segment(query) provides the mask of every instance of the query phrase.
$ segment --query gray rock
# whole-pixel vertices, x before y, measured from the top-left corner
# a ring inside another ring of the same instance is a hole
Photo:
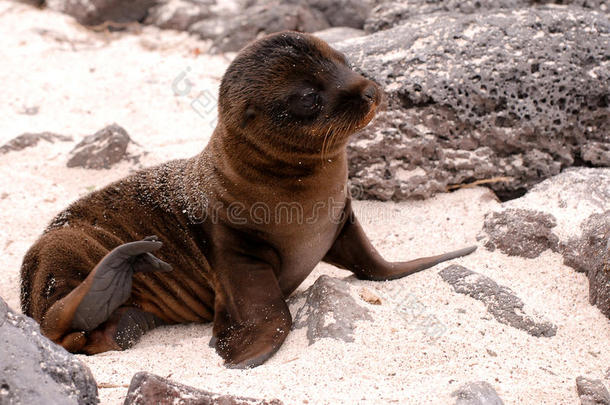
[[[159,3],[149,10],[145,23],[167,29],[181,30],[185,31],[189,29],[193,24],[206,19],[212,16],[209,3],[193,0],[168,0]]]
[[[71,354],[42,335],[38,325],[34,320],[11,310],[0,297],[0,404],[31,405],[43,404],[47,405],[94,404],[99,403],[96,383],[89,369]]]
[[[226,20],[234,18],[232,14],[230,15],[215,15],[214,17],[208,18],[190,25],[188,30],[189,32],[198,36],[202,39],[214,40],[216,38],[220,36],[224,33],[227,26]]]
[[[357,70],[380,83],[385,90],[387,107],[372,125],[354,136],[348,146],[350,177],[354,186],[362,188],[365,198],[401,200],[412,197],[428,197],[449,187],[482,179],[492,180],[490,187],[504,198],[522,195],[524,190],[572,165],[593,164],[610,167],[605,151],[610,145],[610,72],[606,65],[610,54],[610,21],[606,14],[575,7],[535,7],[514,11],[499,11],[468,15],[440,13],[410,18],[408,23],[370,35],[341,42],[336,47],[348,55]]]
[[[365,21],[364,29],[369,33],[385,30],[404,23],[413,16],[443,12],[470,14],[493,10],[500,10],[505,9],[510,10],[523,8],[538,4],[570,4],[586,8],[608,12],[609,8],[607,0],[441,0],[437,1],[423,0],[408,0],[399,2],[383,2],[371,10]]]
[[[15,0],[18,2],[27,4],[38,7],[42,6],[44,4],[45,0]]]
[[[544,250],[558,251],[559,239],[551,230],[558,224],[552,215],[538,211],[523,209],[508,209],[498,212],[493,212],[486,215],[483,230],[488,238],[484,246],[491,251],[497,249],[510,256],[518,256],[528,258],[537,258]]]
[[[230,395],[222,395],[208,392],[174,382],[147,372],[139,372],[134,375],[131,381],[125,401],[124,405],[172,404],[191,405],[280,405],[283,403],[276,399],[268,401],[234,396]]]
[[[113,165],[126,158],[126,152],[128,145],[131,141],[130,137],[124,129],[116,124],[112,124],[104,128],[92,135],[85,137],[71,152],[71,157],[67,163],[67,167],[82,167],[90,169],[108,169]]]
[[[523,311],[524,305],[523,301],[518,297],[507,287],[499,285],[493,280],[488,277],[472,271],[462,266],[452,265],[440,271],[439,274],[443,280],[453,286],[455,291],[481,301],[487,305],[487,309],[499,322],[525,331],[529,334],[536,337],[550,337],[555,336],[557,327],[548,321],[537,321]]]
[[[591,213],[600,213],[606,210],[610,209],[610,168],[595,168],[573,167],[565,170],[560,174],[544,181],[538,184],[534,187],[521,199],[529,205],[534,206],[538,198],[554,199],[558,199],[561,207],[566,212],[580,213],[582,210],[580,206],[582,202],[590,206],[587,210]],[[577,202],[570,204],[566,201],[574,198]],[[530,196],[535,198],[533,201],[528,201]],[[591,212],[591,207],[595,208]]]
[[[610,319],[610,210],[603,213],[594,214],[581,224],[582,234],[579,238],[573,238],[561,248],[564,259],[564,263],[578,271],[586,273],[589,279],[589,299],[591,304],[596,306]]]
[[[46,3],[49,8],[72,16],[79,22],[84,25],[97,25],[106,22],[126,23],[144,21],[148,13],[148,10],[156,4],[157,0],[46,0]]]
[[[0,297],[0,327],[2,327],[6,321],[9,309],[8,306],[4,300]]]
[[[224,15],[194,24],[190,27],[189,31],[198,35],[203,39],[213,39],[213,51],[220,52],[234,52],[238,51],[250,42],[264,35],[287,30],[291,30],[303,32],[313,32],[325,29],[330,26],[321,14],[317,11],[301,5],[280,4],[276,2],[269,2],[265,4],[251,6],[236,15]]]
[[[0,148],[0,154],[4,154],[13,151],[18,151],[35,146],[42,140],[52,143],[57,141],[66,142],[73,141],[73,138],[69,136],[61,135],[49,132],[44,132],[42,133],[25,133],[14,138],[2,146]]]
[[[287,3],[303,5],[321,12],[332,27],[350,27],[359,29],[363,28],[366,19],[375,5],[378,3],[378,0],[283,0]]]
[[[298,311],[295,317],[293,329],[307,328],[307,336],[310,345],[323,338],[330,338],[353,343],[353,332],[356,322],[364,320],[372,321],[369,311],[358,303],[349,293],[349,285],[344,281],[323,275],[305,292],[306,296],[305,304]]]
[[[40,107],[38,106],[24,106],[22,110],[18,112],[21,114],[28,115],[37,115],[40,111]]]
[[[610,318],[610,240],[609,233],[606,233],[607,244],[605,252],[601,255],[602,265],[599,267],[593,269],[588,273],[589,283],[589,300],[591,304],[597,306],[603,314]],[[608,224],[607,219],[605,224]]]
[[[321,31],[317,31],[312,33],[314,35],[332,45],[339,42],[349,39],[363,36],[366,33],[362,30],[348,27],[333,27]]]
[[[503,405],[503,402],[491,384],[484,381],[480,381],[478,382],[473,382],[465,384],[459,388],[459,389],[452,393],[452,396],[456,397],[455,405]]]
[[[601,380],[595,379],[591,379],[580,376],[576,378],[577,392],[580,398],[581,405],[610,405],[610,394],[606,387],[603,384]]]
[[[533,257],[547,248],[561,254],[565,264],[587,275],[589,280],[589,298],[591,303],[599,308],[601,312],[610,318],[610,168],[595,168],[573,167],[536,185],[522,197],[505,203],[498,212],[487,214],[483,231],[478,238],[486,247],[493,249],[497,248],[508,254],[514,254],[526,257]]]

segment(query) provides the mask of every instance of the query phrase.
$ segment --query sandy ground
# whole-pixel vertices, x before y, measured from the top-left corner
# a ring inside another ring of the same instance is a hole
[[[509,257],[480,248],[474,255],[454,261],[512,288],[525,302],[528,313],[538,314],[559,326],[554,338],[537,338],[493,320],[482,303],[457,293],[437,275],[443,265],[401,280],[379,283],[354,280],[347,272],[320,264],[300,289],[307,288],[321,273],[352,279],[355,298],[362,285],[386,298],[380,306],[367,305],[375,321],[360,323],[354,333],[355,342],[348,344],[326,339],[309,346],[303,329],[292,333],[278,353],[263,366],[245,371],[224,369],[220,358],[207,345],[211,335],[211,325],[166,326],[148,334],[131,350],[80,358],[90,367],[101,387],[100,396],[103,404],[121,404],[133,373],[144,370],[210,391],[283,400],[286,404],[383,403],[426,404],[452,404],[450,393],[463,383],[485,379],[494,386],[506,404],[577,404],[574,379],[581,374],[610,381],[610,322],[588,303],[588,283],[585,276],[563,265],[561,257],[548,251],[535,260]],[[114,121],[124,127],[145,153],[138,164],[124,163],[105,171],[68,169],[64,166],[73,143],[41,144],[35,148],[0,156],[0,295],[16,310],[19,306],[19,267],[24,253],[55,214],[73,200],[139,168],[171,159],[191,156],[203,148],[214,126],[213,98],[229,57],[204,55],[208,44],[179,33],[146,28],[139,34],[98,34],[85,31],[66,16],[0,0],[0,145],[23,132],[52,131],[79,139]],[[398,260],[432,254],[476,243],[485,213],[500,206],[486,189],[466,189],[427,200],[402,203],[360,202],[355,206],[370,238],[387,258]],[[425,312],[414,319],[405,319],[396,308],[407,300],[422,303]],[[420,324],[431,316],[446,327],[445,333],[436,339],[424,333]],[[24,113],[35,106],[40,110],[35,116]],[[191,88],[180,78],[183,73],[191,82]]]

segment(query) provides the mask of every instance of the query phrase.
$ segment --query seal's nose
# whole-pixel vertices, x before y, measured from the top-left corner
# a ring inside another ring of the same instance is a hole
[[[361,94],[364,99],[369,103],[374,103],[378,101],[378,90],[376,85],[372,83],[369,83],[363,90]]]

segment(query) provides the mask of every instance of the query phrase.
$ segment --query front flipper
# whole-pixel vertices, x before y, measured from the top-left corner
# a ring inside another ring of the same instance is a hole
[[[239,249],[226,248],[214,255],[216,259],[213,264],[219,283],[216,296],[213,338],[209,345],[214,345],[218,353],[225,361],[228,368],[246,368],[255,367],[265,362],[278,350],[290,331],[292,323],[291,315],[271,264],[263,258],[265,247],[258,246],[250,251],[244,248],[248,241],[231,239],[231,243],[221,243],[224,247],[239,246]]]
[[[235,269],[235,274],[228,285],[223,289],[227,291],[227,298],[221,294],[217,294],[214,324],[214,337],[211,341],[218,353],[225,361],[225,365],[230,368],[246,368],[255,367],[263,363],[268,359],[278,350],[290,331],[292,323],[292,318],[272,269],[264,265],[243,267],[243,263],[241,268]]]
[[[289,312],[277,312],[274,308],[266,309],[267,316],[241,322],[231,321],[218,331],[214,340],[214,344],[218,354],[225,360],[225,367],[230,368],[245,369],[261,365],[277,352],[290,331],[291,319]]]
[[[397,279],[423,270],[445,261],[470,254],[476,250],[476,245],[455,251],[435,256],[421,258],[404,262],[388,262],[380,255],[368,239],[357,219],[351,207],[351,203],[349,199],[345,207],[345,221],[334,243],[323,259],[323,261],[353,272],[358,278],[362,279],[379,281]]]
[[[40,327],[49,338],[55,341],[61,341],[63,336],[70,331],[90,332],[109,319],[112,313],[128,299],[131,293],[132,277],[135,272],[171,271],[170,265],[155,257],[152,253],[160,249],[163,245],[156,237],[152,236],[140,241],[123,244],[110,252],[99,262],[83,282],[66,296],[52,305],[45,315]]]

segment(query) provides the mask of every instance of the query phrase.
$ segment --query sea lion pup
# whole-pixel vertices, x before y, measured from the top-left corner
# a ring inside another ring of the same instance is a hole
[[[290,331],[292,322],[286,299],[322,260],[352,272],[361,279],[386,280],[402,277],[473,251],[474,247],[442,255],[405,262],[388,263],[375,251],[355,217],[346,189],[347,173],[346,146],[349,136],[369,123],[380,103],[381,92],[376,84],[349,69],[345,56],[312,35],[284,31],[258,40],[241,51],[227,69],[220,86],[218,124],[206,148],[195,158],[174,161],[144,170],[83,197],[57,216],[24,258],[21,274],[22,311],[41,323],[41,332],[70,351],[91,354],[131,347],[144,332],[162,324],[214,321],[212,344],[229,367],[258,366],[276,352]]]

